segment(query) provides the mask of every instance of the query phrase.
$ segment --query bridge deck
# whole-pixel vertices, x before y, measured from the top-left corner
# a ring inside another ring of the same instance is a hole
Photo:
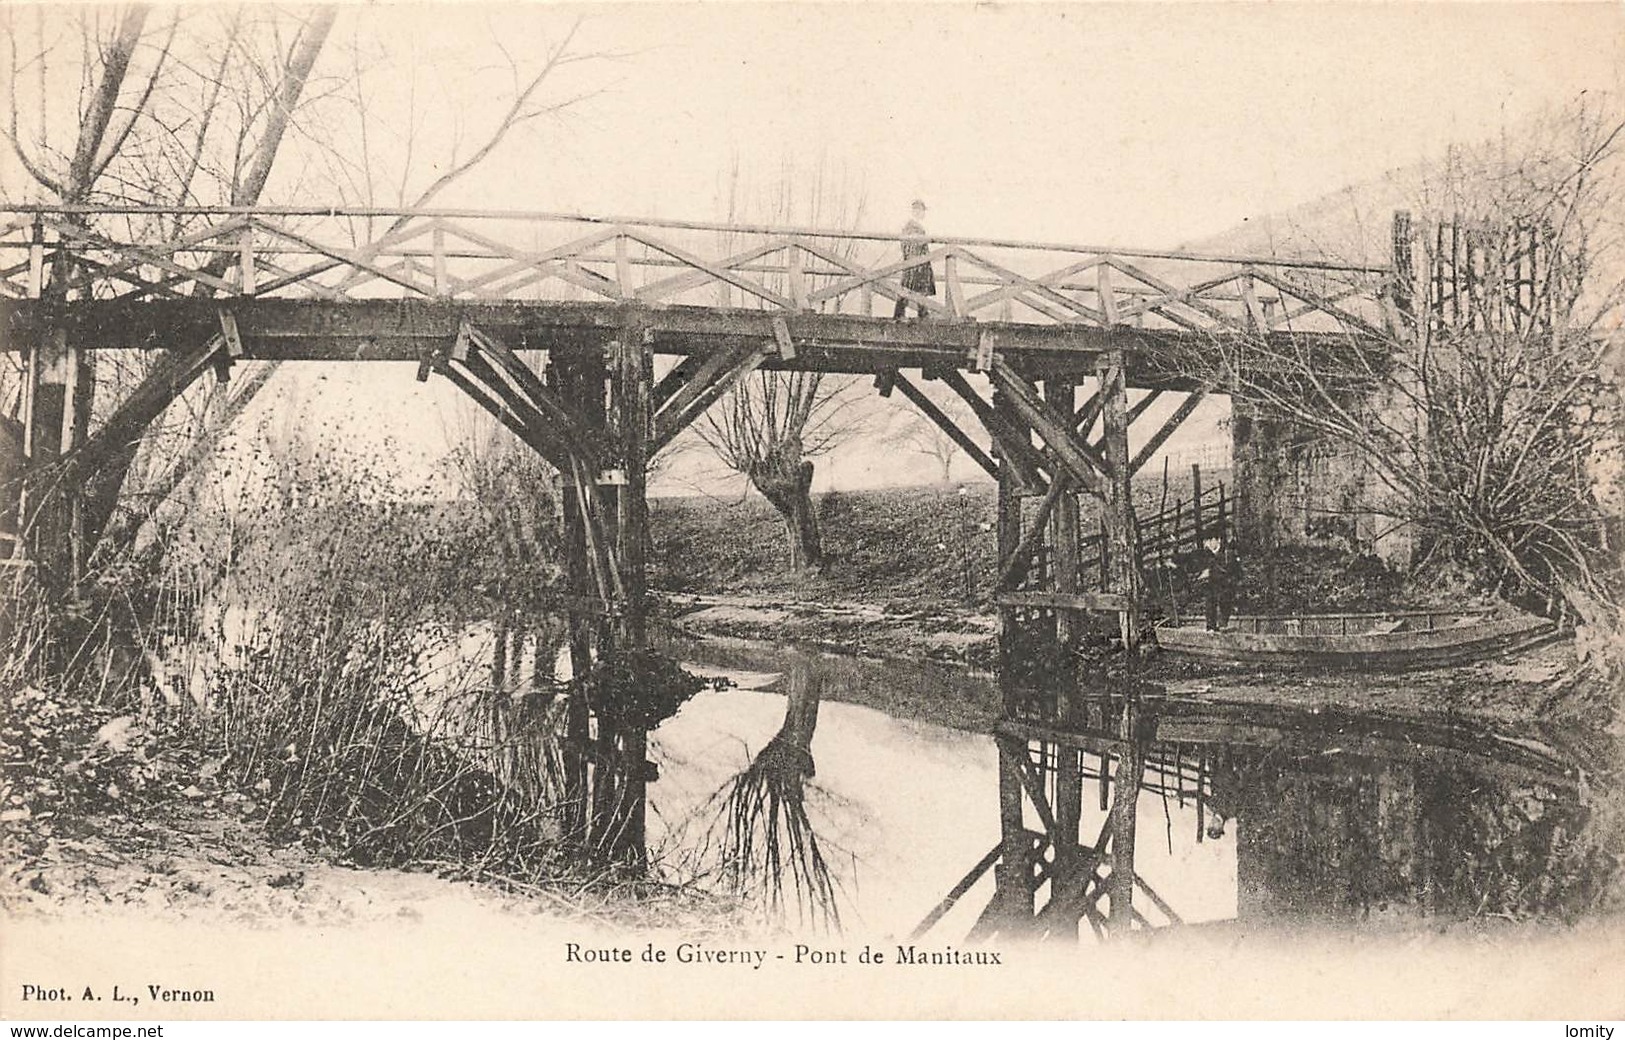
[[[219,332],[222,307],[233,316],[245,360],[380,361],[413,362],[450,346],[466,322],[498,335],[516,349],[543,349],[578,338],[594,341],[633,322],[650,331],[655,354],[704,355],[747,342],[774,343],[776,321],[793,341],[793,357],[771,356],[762,367],[875,375],[900,368],[973,368],[985,343],[1032,378],[1092,375],[1101,355],[1121,350],[1128,360],[1132,387],[1189,391],[1212,369],[1213,333],[1185,330],[1120,328],[943,319],[908,320],[827,313],[781,314],[755,309],[549,301],[361,300],[335,302],[271,298],[167,300],[90,300],[64,305],[45,300],[0,300],[0,321],[6,350],[23,349],[50,329],[66,330],[70,344],[94,350],[157,349],[202,342]],[[1350,343],[1346,333],[1278,332],[1270,339],[1330,351]]]
[[[794,341],[814,346],[800,364],[854,372],[941,362],[979,347],[990,332],[1000,350],[1042,369],[1109,349],[1147,356],[1195,348],[1215,337],[1368,340],[1384,335],[1387,268],[1319,259],[1286,259],[984,239],[940,238],[924,259],[901,260],[895,236],[867,232],[481,211],[258,208],[254,209],[46,207],[0,210],[0,305],[12,350],[42,326],[67,326],[83,348],[175,346],[174,336],[219,325],[210,307],[231,306],[251,358],[410,359],[465,318],[523,334],[618,327],[630,308],[644,309],[659,350],[688,354],[730,336],[771,337],[773,316],[784,320]],[[904,272],[922,262],[931,265],[938,291],[928,296],[909,289]],[[918,325],[891,320],[899,302],[926,313]]]

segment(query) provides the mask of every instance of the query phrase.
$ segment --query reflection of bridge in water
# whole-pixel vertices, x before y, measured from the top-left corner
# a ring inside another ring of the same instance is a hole
[[[925,935],[991,870],[997,878],[995,893],[974,927],[972,936],[1076,937],[1080,920],[1101,936],[1134,928],[1184,924],[1181,914],[1135,870],[1135,837],[1141,792],[1195,804],[1196,843],[1232,828],[1236,844],[1238,920],[1346,918],[1389,907],[1471,915],[1526,888],[1541,892],[1533,910],[1550,910],[1600,876],[1547,877],[1553,843],[1584,828],[1586,816],[1575,795],[1580,772],[1555,750],[1535,740],[1507,738],[1460,722],[1424,722],[1346,712],[1218,703],[1147,695],[1083,700],[1065,722],[1024,711],[998,725],[1003,837],[920,924],[914,936]],[[1085,792],[1092,784],[1105,815],[1093,837],[1080,830]]]
[[[1245,343],[1338,364],[1379,354],[1411,334],[1410,244],[1397,233],[1393,262],[1376,265],[998,240],[938,239],[925,261],[939,270],[942,296],[925,298],[906,287],[894,236],[827,230],[508,213],[307,208],[179,209],[44,207],[0,211],[0,321],[6,350],[26,355],[21,445],[27,469],[20,542],[51,595],[71,597],[106,525],[136,442],[161,411],[207,372],[225,380],[239,361],[405,362],[451,381],[557,469],[567,558],[572,654],[577,663],[646,646],[647,463],[712,404],[757,370],[804,370],[870,376],[883,397],[901,393],[999,482],[1001,673],[1006,688],[999,788],[1006,836],[996,861],[1001,919],[1033,918],[1036,887],[1053,892],[1037,918],[1062,931],[1083,919],[1126,926],[1134,916],[1132,862],[1132,834],[1082,844],[1075,835],[1087,755],[1138,776],[1145,762],[1135,708],[1057,741],[1052,783],[1024,750],[1020,672],[1071,647],[1092,614],[1102,618],[1125,647],[1139,642],[1141,591],[1129,480],[1210,392],[1226,392],[1215,355]],[[571,702],[573,832],[623,860],[643,861],[646,733],[594,717],[582,696]],[[109,351],[143,352],[146,373],[121,394],[95,358]],[[1079,497],[1099,498],[1102,532],[1089,569],[1082,564]],[[1185,394],[1177,408],[1130,451],[1130,429],[1163,394]],[[932,380],[963,401],[977,422],[962,428],[921,389]],[[909,323],[886,316],[899,300],[924,308],[926,319]],[[1022,822],[1024,796],[1045,824],[1037,835]],[[1041,718],[1071,717],[1052,703]]]
[[[656,793],[665,819],[714,790],[723,765],[699,766],[694,753],[742,740],[757,756],[794,733],[817,772],[795,780],[809,789],[803,832],[823,845],[848,921],[929,941],[1007,938],[1112,934],[1110,876],[1120,862],[1133,868],[1127,929],[1234,922],[1249,926],[1414,917],[1545,916],[1567,914],[1601,890],[1610,860],[1587,861],[1578,851],[1595,837],[1571,755],[1529,735],[1512,737],[1455,719],[1417,720],[1353,712],[1194,699],[1142,689],[1129,740],[1123,740],[1123,698],[1086,697],[1066,724],[1030,706],[1002,723],[995,679],[925,662],[868,659],[730,640],[675,641],[670,648],[698,668],[734,675],[748,688],[784,695],[778,704],[741,692],[689,709],[660,735],[665,751],[680,747]],[[1018,773],[1017,816],[996,797],[1001,771]],[[1141,770],[1134,798],[1114,782],[1125,761]],[[1132,855],[1115,840],[1130,829],[1139,835]],[[1015,837],[1015,868],[1004,863],[1005,837]],[[1074,863],[1078,888],[1057,880]]]

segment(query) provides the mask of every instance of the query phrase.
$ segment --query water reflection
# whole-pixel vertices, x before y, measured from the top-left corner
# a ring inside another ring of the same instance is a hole
[[[818,829],[807,803],[808,786],[817,772],[812,748],[821,702],[822,680],[805,661],[794,661],[780,679],[786,707],[778,731],[753,756],[748,766],[724,783],[711,801],[717,813],[706,839],[716,845],[721,877],[730,892],[760,900],[771,917],[778,920],[792,910],[799,922],[834,929],[840,925],[836,883],[822,849]]]
[[[1419,747],[1411,760],[1344,754],[1334,745],[1310,752],[1232,745],[1220,746],[1213,762],[1211,806],[1236,822],[1240,918],[1362,918],[1418,912],[1454,917],[1575,915],[1597,902],[1608,876],[1605,851],[1588,831],[1588,813],[1570,779],[1559,770],[1511,769],[1491,756],[1477,762],[1464,755],[1429,757],[1437,748]]]
[[[1568,759],[1536,740],[1506,738],[1451,720],[1431,724],[1152,697],[1142,702],[1135,746],[1144,765],[1133,813],[1118,807],[1117,818],[1133,820],[1136,927],[1225,922],[1350,922],[1412,917],[1571,917],[1598,906],[1618,858],[1618,836],[1606,833],[1586,808],[1577,771]],[[701,695],[658,733],[665,773],[652,792],[670,847],[705,848],[737,871],[729,883],[762,895],[793,919],[841,901],[846,930],[905,936],[1001,841],[996,697],[991,679],[927,666],[885,663],[742,644],[684,644],[671,647],[694,667],[733,674],[742,689]],[[1113,815],[1109,768],[1103,781],[1099,754],[1120,738],[1107,701],[1097,713],[1098,730],[1075,723],[1063,738],[1028,732],[1023,740],[1041,792],[1052,805],[1070,767],[1084,789],[1078,832],[1104,850]],[[993,899],[993,870],[975,880],[933,926],[930,938],[956,942],[971,932]],[[930,715],[960,722],[956,729],[864,706],[927,702]],[[1041,835],[1047,824],[1029,798],[1022,826]],[[1044,856],[1035,867],[1036,919],[1043,911]]]

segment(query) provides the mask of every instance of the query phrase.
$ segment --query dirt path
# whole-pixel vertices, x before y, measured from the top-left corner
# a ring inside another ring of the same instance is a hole
[[[972,607],[929,603],[923,605],[831,600],[812,601],[770,596],[673,594],[664,597],[673,628],[693,637],[720,636],[796,644],[855,655],[922,659],[990,668],[996,656],[997,619]]]

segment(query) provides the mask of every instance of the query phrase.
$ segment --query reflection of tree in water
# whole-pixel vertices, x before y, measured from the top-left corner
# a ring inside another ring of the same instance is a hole
[[[732,893],[761,900],[772,916],[786,915],[793,906],[800,922],[834,930],[840,927],[836,885],[807,805],[815,769],[811,747],[821,703],[821,681],[807,662],[796,661],[783,675],[787,703],[782,727],[754,757],[748,767],[726,783],[710,801],[718,811],[712,829],[723,880]]]
[[[1596,908],[1606,899],[1619,858],[1620,836],[1593,821],[1591,811],[1572,793],[1534,779],[1500,780],[1423,762],[1375,761],[1340,755],[1299,756],[1260,749],[1230,748],[1220,753],[1213,775],[1213,809],[1237,819],[1238,911],[1243,918],[1279,916],[1362,916],[1396,909],[1455,917],[1571,917]]]

